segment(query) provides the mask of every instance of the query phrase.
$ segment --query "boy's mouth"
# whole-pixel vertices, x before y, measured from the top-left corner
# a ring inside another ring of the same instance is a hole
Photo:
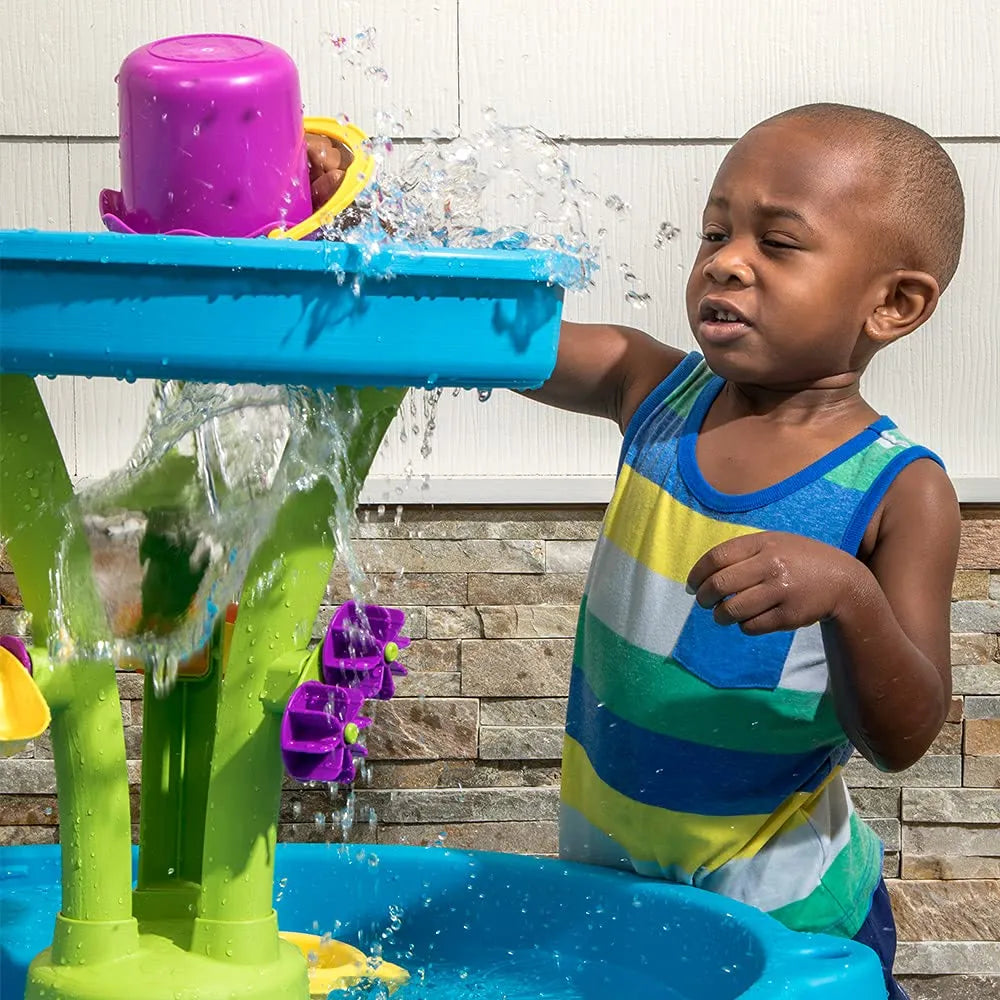
[[[708,298],[702,300],[699,310],[699,325],[698,332],[705,340],[715,343],[724,343],[739,338],[751,328],[752,324],[733,304],[722,299]]]

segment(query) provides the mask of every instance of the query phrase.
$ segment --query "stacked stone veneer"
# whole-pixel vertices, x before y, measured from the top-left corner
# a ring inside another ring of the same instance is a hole
[[[407,508],[398,524],[391,509],[383,516],[363,510],[355,549],[377,586],[376,600],[405,608],[413,644],[406,659],[410,672],[393,703],[379,706],[369,743],[374,763],[367,784],[360,784],[353,799],[288,784],[284,797],[278,836],[287,840],[339,839],[348,804],[355,823],[347,837],[383,843],[429,843],[443,839],[450,846],[549,854],[555,852],[562,723],[578,601],[603,510],[597,507],[441,508]],[[902,775],[881,774],[860,758],[849,763],[849,774],[858,810],[882,836],[900,937],[899,968],[915,998],[1000,998],[1000,884],[1000,509],[966,509],[959,569],[953,590],[953,703],[947,723],[926,757]],[[45,843],[59,840],[51,746],[44,736],[20,756],[0,763],[0,843]],[[137,780],[141,730],[141,684],[135,675],[120,675],[128,756]],[[0,630],[13,631],[20,597],[9,564],[0,567]],[[318,636],[335,605],[348,596],[345,577],[335,570],[316,629]]]

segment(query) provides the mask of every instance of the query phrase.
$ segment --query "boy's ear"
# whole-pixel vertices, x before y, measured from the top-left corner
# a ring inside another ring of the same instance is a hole
[[[907,335],[928,320],[933,313],[940,297],[940,289],[937,281],[931,274],[921,271],[900,271],[891,274],[882,300],[865,322],[865,333],[880,348]]]

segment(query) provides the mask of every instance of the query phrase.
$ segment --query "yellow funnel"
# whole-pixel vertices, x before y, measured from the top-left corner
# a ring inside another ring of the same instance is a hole
[[[49,725],[51,718],[49,709],[30,673],[16,656],[5,648],[0,647],[0,756],[8,757],[23,750],[30,741],[42,734]]]
[[[306,958],[308,963],[310,998],[326,998],[331,991],[348,989],[364,980],[380,980],[388,986],[390,994],[409,980],[409,973],[399,966],[386,962],[376,965],[360,950],[342,942],[310,934],[289,932],[282,932],[281,937],[298,948]]]

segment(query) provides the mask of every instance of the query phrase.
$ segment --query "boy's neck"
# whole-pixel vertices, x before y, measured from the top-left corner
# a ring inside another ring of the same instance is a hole
[[[734,415],[771,417],[782,422],[805,423],[818,419],[837,419],[863,411],[874,412],[860,394],[860,372],[848,372],[798,385],[766,386],[749,383],[726,382],[718,400]]]

